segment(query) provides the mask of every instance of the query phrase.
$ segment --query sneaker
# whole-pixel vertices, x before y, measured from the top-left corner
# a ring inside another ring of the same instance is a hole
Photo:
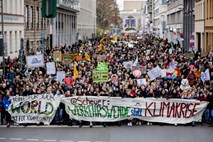
[[[8,129],[10,127],[10,123],[8,123],[7,125]]]
[[[149,121],[148,123],[147,121],[147,125],[150,125]]]
[[[94,125],[90,125],[90,128],[94,127],[92,126]]]
[[[140,120],[138,123],[139,127],[140,126],[142,125]]]
[[[131,123],[130,121],[129,126],[132,126],[132,122]]]
[[[175,124],[175,127],[177,127],[177,124]]]

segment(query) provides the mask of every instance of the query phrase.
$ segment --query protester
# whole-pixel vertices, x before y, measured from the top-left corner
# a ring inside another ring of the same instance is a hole
[[[72,46],[66,46],[66,45],[52,49],[47,49],[44,55],[45,62],[50,62],[54,60],[54,52],[59,51],[64,55],[72,54],[77,57],[79,55],[82,59],[77,60],[77,58],[69,59],[63,57],[62,61],[55,61],[57,71],[64,71],[66,75],[62,81],[57,80],[55,74],[47,74],[47,67],[31,68],[27,69],[25,57],[21,60],[17,58],[13,59],[9,57],[5,60],[6,66],[6,71],[5,76],[2,76],[2,81],[0,85],[0,94],[3,98],[3,100],[8,101],[8,96],[14,96],[18,95],[23,96],[28,96],[34,94],[40,94],[45,93],[57,95],[61,97],[82,96],[104,96],[130,98],[142,97],[146,98],[150,97],[171,99],[172,98],[193,99],[197,99],[201,101],[209,100],[208,110],[209,114],[208,121],[212,123],[212,97],[212,59],[213,55],[210,51],[206,56],[201,56],[201,53],[195,52],[194,57],[187,57],[181,51],[179,43],[168,43],[168,40],[164,40],[154,35],[146,34],[139,38],[127,39],[123,41],[119,41],[112,43],[100,43],[100,38],[90,40],[76,44]],[[97,70],[99,62],[104,62],[108,64],[108,73],[109,77],[107,82],[95,82],[92,71]],[[60,106],[56,113],[55,121],[58,123],[69,119],[64,110],[64,106],[60,105]],[[148,72],[158,67],[166,71],[163,76],[162,74],[152,80],[148,74]],[[134,74],[132,68],[133,64],[135,66],[144,66],[145,70],[145,73],[142,72],[139,76]],[[205,72],[208,71],[207,77],[211,79],[205,80],[201,80],[201,72]],[[145,82],[138,84],[138,79],[145,79]],[[130,127],[133,123],[129,121]],[[36,55],[36,53],[31,53],[31,55]],[[126,64],[127,62],[131,62],[131,64]],[[93,125],[91,121],[90,126]]]

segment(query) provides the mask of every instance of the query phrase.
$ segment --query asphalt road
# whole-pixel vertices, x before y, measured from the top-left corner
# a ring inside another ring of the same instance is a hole
[[[190,126],[186,127],[182,126],[175,127],[173,126],[149,126],[143,125],[145,126],[137,126],[129,127],[125,126],[117,127],[109,127],[105,128],[99,127],[90,128],[66,127],[40,127],[42,126],[36,127],[30,127],[22,128],[24,127],[6,128],[0,128],[0,142],[213,142],[213,127],[201,126],[192,127]]]

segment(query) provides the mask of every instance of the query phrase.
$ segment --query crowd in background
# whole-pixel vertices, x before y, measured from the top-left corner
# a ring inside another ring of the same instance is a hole
[[[70,78],[71,82],[63,82],[57,81],[55,75],[47,75],[46,71],[46,67],[43,67],[28,69],[26,63],[26,56],[23,56],[21,60],[17,58],[12,59],[9,57],[5,60],[6,72],[0,79],[0,124],[4,123],[4,119],[7,114],[7,101],[9,101],[9,96],[26,96],[34,94],[52,93],[55,95],[61,95],[65,97],[76,96],[103,96],[131,98],[140,97],[148,98],[146,97],[165,98],[169,99],[171,98],[194,99],[202,101],[208,101],[209,103],[207,107],[205,121],[211,124],[213,119],[212,70],[212,62],[213,54],[210,52],[203,56],[200,52],[193,52],[193,55],[188,57],[183,53],[179,43],[170,43],[166,40],[161,39],[153,35],[145,35],[140,37],[134,37],[131,39],[118,40],[117,42],[103,43],[103,50],[98,51],[98,47],[100,44],[100,38],[79,42],[71,46],[66,45],[52,49],[46,49],[44,54],[45,62],[53,61],[53,55],[54,51],[61,51],[62,54],[73,53],[77,53],[83,57],[82,61],[73,60],[68,64],[63,61],[61,62],[56,62],[56,67],[57,71],[66,71],[66,78]],[[175,78],[165,78],[159,77],[151,82],[147,74],[142,74],[139,78],[145,78],[148,84],[138,86],[137,79],[133,74],[132,70],[123,66],[124,62],[130,61],[134,62],[138,57],[138,65],[146,66],[146,73],[157,66],[158,66],[162,69],[168,69],[171,62],[175,61],[177,74]],[[96,69],[98,64],[97,55],[106,55],[102,62],[108,62],[109,73],[109,81],[105,83],[97,83],[93,82],[92,71]],[[69,120],[68,119],[65,113],[63,104],[61,104],[57,112],[56,119],[57,122],[63,119]],[[205,72],[208,68],[211,80],[203,82],[201,79],[201,72]],[[186,89],[181,88],[183,78],[187,80],[190,89],[184,90]],[[76,65],[78,72],[78,78],[74,79],[73,69]],[[112,82],[110,78],[114,75],[118,76],[118,82]],[[84,52],[90,56],[90,60],[86,60]],[[135,46],[129,47],[130,42]],[[0,68],[4,67],[2,62]],[[39,53],[31,53],[31,55],[37,54]]]

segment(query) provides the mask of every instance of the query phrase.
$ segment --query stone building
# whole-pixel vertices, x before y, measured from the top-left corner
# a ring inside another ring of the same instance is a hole
[[[18,57],[20,46],[20,42],[21,38],[24,38],[24,0],[3,0],[3,10],[4,36],[4,40],[5,54],[6,56],[10,56],[11,58]],[[1,24],[0,25],[0,29],[2,29]],[[1,19],[1,15],[0,17],[0,21],[2,21]]]
[[[205,44],[204,43],[204,14],[205,16],[204,12],[205,14],[204,5],[204,0],[195,0],[195,49],[199,51],[203,51],[204,49]]]
[[[176,42],[179,41],[182,47],[183,33],[183,0],[167,0],[167,30],[165,34],[165,37],[169,39],[167,40],[170,42],[178,43]]]
[[[80,2],[76,0],[58,0],[57,3],[57,14],[56,18],[53,19],[53,23],[50,28],[50,29],[52,36],[52,47],[58,47],[62,45],[71,45],[77,41],[78,40],[77,31],[77,15],[80,10]]]
[[[42,0],[24,0],[24,4],[25,22],[25,30],[24,35],[25,47],[26,51],[32,52],[33,51],[42,50],[42,48],[47,48],[50,44],[50,21],[52,21],[46,18],[43,18],[41,14]],[[45,40],[46,45],[45,46],[41,46],[41,38],[45,38],[46,42]]]
[[[213,51],[213,0],[205,0],[205,51],[208,52]]]
[[[95,36],[96,30],[96,0],[80,0],[80,11],[77,17],[77,24],[78,38],[82,40],[87,38],[91,38]]]

